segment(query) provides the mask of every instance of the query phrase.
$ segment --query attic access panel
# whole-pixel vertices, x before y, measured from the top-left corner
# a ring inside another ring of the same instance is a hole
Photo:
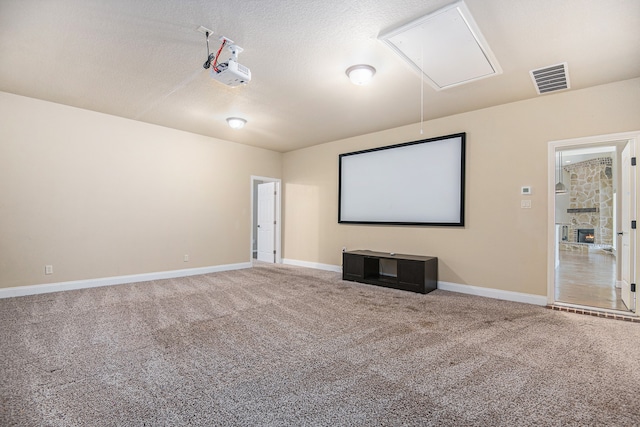
[[[460,1],[381,35],[379,39],[388,46],[419,73],[423,73],[425,80],[438,91],[502,73],[502,70],[464,2]]]

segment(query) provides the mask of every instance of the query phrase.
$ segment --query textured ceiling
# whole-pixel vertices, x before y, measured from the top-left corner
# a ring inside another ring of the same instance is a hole
[[[267,1],[217,0],[0,0],[0,90],[260,147],[285,151],[403,125],[420,122],[420,77],[376,38],[381,33],[452,3],[446,0],[295,0]],[[529,75],[529,70],[567,61],[573,90],[640,76],[640,0],[465,0],[503,70],[503,74],[439,92],[424,85],[425,120],[538,96]],[[218,49],[217,36],[225,35],[244,48],[238,61],[252,70],[252,81],[244,87],[230,88],[212,80],[202,66],[206,58],[205,36],[196,30],[201,25],[213,30],[212,49]],[[369,86],[353,86],[344,74],[345,68],[356,63],[372,64],[378,72]],[[248,119],[248,125],[240,132],[226,127],[225,117],[238,116]]]

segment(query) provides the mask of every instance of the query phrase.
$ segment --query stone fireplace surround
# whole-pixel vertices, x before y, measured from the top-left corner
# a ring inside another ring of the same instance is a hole
[[[586,252],[590,249],[598,249],[611,250],[613,242],[613,190],[612,159],[608,157],[602,157],[564,166],[563,170],[569,175],[569,190],[570,204],[567,210],[569,217],[568,231],[566,235],[567,239],[560,243],[560,250]],[[578,243],[578,229],[594,229],[594,243]]]

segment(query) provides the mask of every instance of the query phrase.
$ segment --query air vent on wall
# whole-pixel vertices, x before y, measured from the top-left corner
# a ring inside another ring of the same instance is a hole
[[[566,62],[564,63],[558,64],[530,71],[530,73],[538,94],[545,94],[551,92],[568,89],[569,87],[568,66]]]

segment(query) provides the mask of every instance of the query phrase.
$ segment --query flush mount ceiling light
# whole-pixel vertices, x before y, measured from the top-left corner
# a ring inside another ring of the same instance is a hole
[[[357,85],[364,85],[368,84],[371,80],[376,71],[374,67],[364,64],[360,64],[349,67],[346,71],[346,75],[350,78],[351,82]]]
[[[226,120],[229,126],[233,129],[239,129],[243,128],[247,121],[245,119],[236,117],[230,117],[226,119]]]
[[[380,35],[379,39],[388,46],[422,76],[432,86],[438,91],[502,73],[502,70],[464,2],[460,1]]]

